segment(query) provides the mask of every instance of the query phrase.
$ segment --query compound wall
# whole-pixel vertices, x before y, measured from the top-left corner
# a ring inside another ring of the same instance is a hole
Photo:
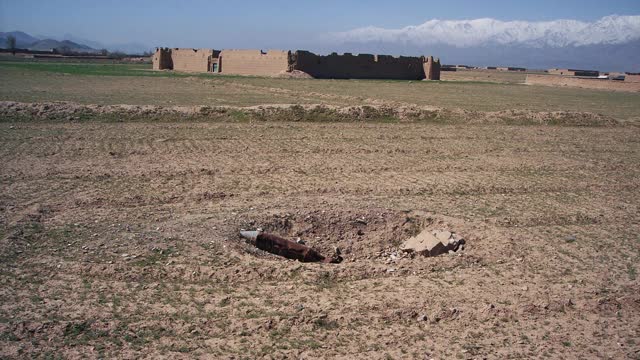
[[[164,48],[157,48],[152,58],[153,69],[156,70],[173,69],[173,64],[171,60],[171,50]]]
[[[433,56],[428,56],[430,57],[423,58],[423,65],[425,77],[426,80],[440,80],[441,65],[439,58],[434,60]]]
[[[176,48],[172,49],[158,48],[153,57],[153,69],[158,70],[169,69],[173,70],[191,72],[206,72],[211,70],[211,66],[218,56],[219,51],[211,49],[188,49]]]
[[[430,57],[396,57],[385,55],[374,55],[366,54],[354,55],[347,53],[343,55],[333,54],[326,56],[317,55],[307,51],[297,51],[293,53],[289,51],[273,50],[266,52],[258,50],[228,50],[218,51],[210,49],[178,49],[158,48],[153,57],[153,69],[158,70],[168,69],[172,70],[198,72],[218,72],[224,74],[264,76],[272,76],[296,70],[304,72],[315,78],[346,79],[371,79],[440,80],[441,62]]]
[[[334,53],[327,56],[320,56],[307,51],[296,51],[292,56],[290,62],[290,70],[297,70],[305,72],[315,78],[354,79],[395,79],[420,80],[425,78],[424,59],[417,57],[402,57],[396,58],[392,56],[380,55],[360,54],[355,56],[348,53],[341,55]]]
[[[218,71],[224,74],[249,75],[262,76],[271,76],[288,70],[289,66],[289,51],[271,50],[265,53],[260,50],[223,50],[218,59]]]

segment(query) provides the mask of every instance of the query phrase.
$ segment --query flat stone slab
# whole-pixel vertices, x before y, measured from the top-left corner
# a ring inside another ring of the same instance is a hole
[[[413,252],[425,256],[437,256],[452,251],[457,251],[465,242],[465,240],[459,236],[449,231],[435,230],[424,230],[416,236],[410,238],[404,242],[400,248],[403,251],[411,253]]]

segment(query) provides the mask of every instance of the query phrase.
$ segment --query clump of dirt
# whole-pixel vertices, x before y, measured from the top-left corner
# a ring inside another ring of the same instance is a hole
[[[331,212],[320,210],[302,214],[275,214],[253,219],[242,220],[237,228],[250,229],[260,228],[265,232],[275,234],[289,240],[302,242],[306,245],[316,249],[323,254],[332,254],[337,246],[346,259],[372,257],[383,251],[393,248],[397,248],[407,239],[420,233],[423,229],[428,228],[436,221],[435,217],[428,213],[417,211],[409,211],[395,212],[382,209],[374,209],[361,212],[345,211]]]

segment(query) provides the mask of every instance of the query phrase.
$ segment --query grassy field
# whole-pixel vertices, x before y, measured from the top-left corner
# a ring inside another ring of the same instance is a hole
[[[224,121],[190,117],[166,119],[140,114],[133,121],[107,122],[89,118],[51,121],[36,113],[33,120],[0,122],[0,358],[198,358],[243,359],[272,358],[417,359],[588,358],[635,359],[640,355],[640,128],[632,121],[640,116],[636,94],[548,88],[482,82],[324,81],[202,76],[150,72],[141,66],[119,65],[107,69],[69,65],[0,62],[0,100],[37,102],[59,100],[90,104],[210,105],[313,104],[417,104],[473,109],[603,110],[629,122],[613,126],[515,126],[487,123],[449,124],[401,122]],[[346,261],[338,265],[297,263],[257,250],[237,237],[238,230],[260,228],[294,239],[300,237],[326,255],[340,246]],[[398,245],[422,229],[449,229],[468,240],[463,252],[431,258],[404,256]]]

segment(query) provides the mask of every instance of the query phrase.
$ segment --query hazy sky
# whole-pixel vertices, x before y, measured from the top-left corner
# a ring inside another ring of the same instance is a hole
[[[442,1],[408,0],[334,0],[312,1],[256,0],[194,0],[190,1],[164,0],[104,0],[100,1],[78,0],[0,0],[0,31],[21,30],[31,34],[62,37],[66,34],[106,43],[138,42],[151,46],[209,47],[218,48],[295,48],[321,40],[326,33],[343,31],[371,25],[388,28],[395,28],[421,24],[430,19],[471,19],[489,17],[501,20],[522,20],[535,21],[561,19],[594,20],[606,15],[635,15],[640,13],[640,0],[495,0],[491,1],[469,0]]]

